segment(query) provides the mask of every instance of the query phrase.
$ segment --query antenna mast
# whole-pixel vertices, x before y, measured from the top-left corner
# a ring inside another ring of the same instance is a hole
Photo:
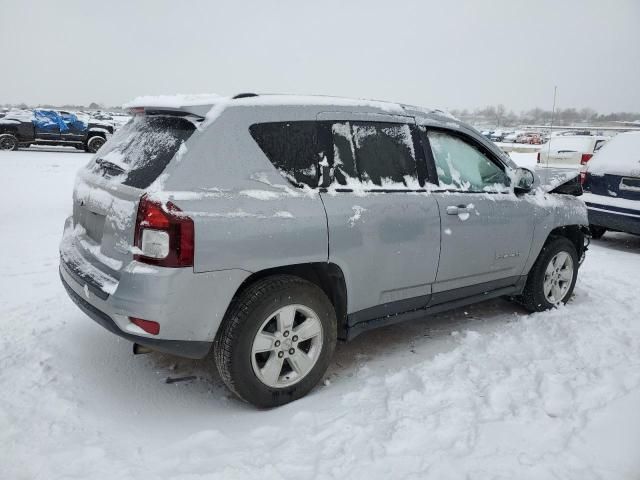
[[[553,128],[555,113],[557,94],[557,86],[554,86],[553,104],[552,109],[552,114],[550,126],[549,140],[547,150],[547,155],[546,164],[548,168],[550,150],[551,138],[552,138]]]

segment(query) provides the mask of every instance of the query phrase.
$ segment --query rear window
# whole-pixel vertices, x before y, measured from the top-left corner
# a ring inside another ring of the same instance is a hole
[[[323,140],[323,129],[329,128],[324,124],[313,121],[302,121],[298,122],[278,122],[255,124],[250,127],[250,133],[259,146],[274,166],[280,170],[291,182],[298,186],[302,184],[313,188],[317,188],[320,175],[319,164],[327,155],[325,144]]]
[[[177,152],[182,144],[188,140],[195,130],[195,125],[189,120],[181,117],[157,115],[135,115],[133,119],[117,131],[98,152],[95,161],[88,166],[93,172],[107,176],[125,185],[143,189],[151,185],[160,175]]]
[[[564,151],[569,152],[592,153],[593,137],[554,137],[550,139],[550,150],[554,152],[562,152]]]

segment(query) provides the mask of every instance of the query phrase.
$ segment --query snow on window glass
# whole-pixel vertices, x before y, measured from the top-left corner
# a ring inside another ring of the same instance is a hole
[[[274,122],[257,124],[250,126],[250,133],[261,149],[275,167],[279,169],[282,174],[293,183],[297,185],[301,184],[314,188],[318,186],[320,174],[319,164],[326,158],[325,148],[321,139],[321,131],[322,125],[313,121],[302,121],[298,122]]]
[[[356,181],[369,188],[400,189],[419,188],[415,155],[412,136],[408,125],[382,122],[347,122],[334,124],[332,128],[334,147],[335,178],[340,185],[351,186]]]
[[[440,185],[446,188],[458,190],[479,192],[488,191],[506,191],[509,181],[504,171],[477,149],[463,140],[455,136],[440,132],[429,132],[428,137],[432,150]]]
[[[138,115],[120,129],[116,133],[99,151],[94,161],[89,164],[89,170],[107,176],[126,185],[141,188],[146,188],[158,178],[185,141],[191,136],[195,129],[194,124],[183,118],[170,116],[152,115]]]
[[[356,170],[355,159],[355,147],[351,133],[351,126],[347,123],[337,123],[332,125],[334,164],[333,176],[340,185],[346,185],[350,183],[358,181],[358,174]]]

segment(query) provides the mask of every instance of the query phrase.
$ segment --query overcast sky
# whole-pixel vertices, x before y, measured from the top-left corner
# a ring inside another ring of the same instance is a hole
[[[601,112],[640,111],[640,0],[554,1],[353,1],[237,1],[232,2],[159,0],[50,1],[0,0],[0,44],[3,50],[0,71],[0,102],[55,103],[119,105],[139,95],[179,93],[218,93],[226,96],[245,91],[325,94],[382,99],[443,108],[471,108],[500,103],[517,111],[538,106],[551,109],[554,84],[558,86],[560,107],[593,107]]]

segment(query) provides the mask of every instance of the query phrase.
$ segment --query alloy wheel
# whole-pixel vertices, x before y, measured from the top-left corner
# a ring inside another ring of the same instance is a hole
[[[553,305],[557,305],[561,303],[569,289],[573,280],[574,266],[573,260],[570,254],[564,251],[560,251],[551,259],[545,271],[544,278],[543,287],[545,299]]]
[[[10,151],[15,149],[16,145],[16,142],[14,138],[10,136],[6,137],[0,137],[0,150]]]
[[[280,388],[293,385],[302,380],[312,369],[316,363],[322,350],[323,342],[323,334],[321,321],[313,310],[303,305],[296,304],[286,306],[279,309],[265,319],[258,330],[253,342],[251,352],[251,360],[254,373],[261,382],[272,388]]]

